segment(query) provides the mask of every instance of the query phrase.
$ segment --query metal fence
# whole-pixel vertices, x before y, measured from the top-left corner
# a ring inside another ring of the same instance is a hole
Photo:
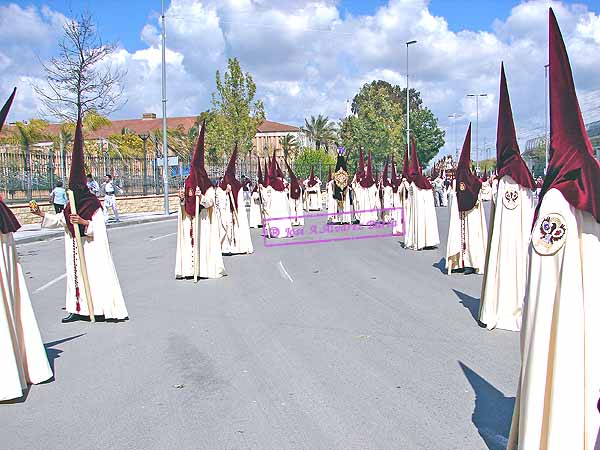
[[[0,151],[0,193],[6,203],[21,203],[33,199],[46,202],[57,181],[62,181],[66,186],[71,165],[71,152],[64,154],[51,150],[28,152],[10,150]],[[106,174],[110,174],[117,185],[123,189],[123,195],[128,196],[163,194],[163,162],[161,156],[149,158],[132,158],[114,157],[107,154],[103,156],[85,156],[85,173],[90,173],[100,185]],[[189,171],[189,158],[171,157],[169,161],[169,169],[168,173],[170,193],[175,193],[182,186]],[[254,182],[257,177],[257,157],[253,156],[239,156],[237,163],[237,177],[246,176]],[[216,160],[206,159],[206,169],[210,178],[215,182],[222,176],[229,160],[225,156]],[[326,181],[329,166],[319,164],[314,166],[315,173],[321,180]],[[310,167],[296,166],[292,163],[293,169],[299,176],[310,173]],[[287,177],[283,158],[279,158],[279,163]],[[264,159],[260,159],[261,163],[264,168]],[[334,171],[335,167],[331,165],[331,170]]]

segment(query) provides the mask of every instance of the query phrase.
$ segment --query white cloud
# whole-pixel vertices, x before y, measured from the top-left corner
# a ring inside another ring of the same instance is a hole
[[[352,98],[362,84],[378,78],[402,85],[406,84],[406,40],[416,39],[420,42],[410,48],[410,83],[422,92],[423,99],[439,118],[441,125],[450,131],[449,113],[460,112],[465,116],[457,125],[458,142],[462,142],[467,120],[475,120],[475,101],[465,96],[469,93],[488,93],[479,104],[480,147],[485,137],[490,147],[494,147],[500,62],[505,62],[517,127],[524,139],[544,128],[544,65],[547,59],[547,0],[525,1],[514,7],[505,18],[498,18],[490,31],[450,30],[445,18],[435,16],[428,10],[428,0],[390,0],[371,15],[355,16],[344,14],[335,0],[171,0],[167,14],[168,112],[172,115],[193,114],[208,108],[216,70],[226,70],[227,57],[238,56],[244,70],[252,73],[270,119],[299,125],[308,116],[325,112],[334,120],[344,116],[346,99]],[[0,7],[0,71],[3,81],[0,94],[8,93],[7,80],[20,85],[41,76],[37,55],[44,59],[54,51],[64,17],[48,8],[36,9],[10,5]],[[600,16],[581,5],[551,2],[559,19],[569,52],[583,109],[587,117],[594,117],[599,103],[597,74],[600,50]],[[147,47],[134,53],[122,48],[112,59],[128,69],[126,91],[128,102],[118,117],[136,117],[147,111],[160,112],[160,26],[157,19],[140,29],[140,39]],[[30,89],[22,88],[13,111],[15,115],[35,115],[36,101]],[[454,137],[449,132],[447,150],[454,149]]]

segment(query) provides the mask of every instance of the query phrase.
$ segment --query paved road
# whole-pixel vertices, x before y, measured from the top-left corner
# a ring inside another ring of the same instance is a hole
[[[228,278],[198,282],[174,281],[174,221],[109,230],[112,248],[131,318],[127,323],[77,323],[62,325],[65,279],[47,285],[64,273],[63,239],[19,246],[41,330],[55,373],[55,381],[32,387],[23,403],[0,404],[0,449],[29,449],[154,449],[361,450],[424,449],[433,450],[502,449],[508,432],[518,371],[518,334],[499,331],[488,332],[475,323],[481,277],[443,274],[444,241],[439,250],[415,252],[402,249],[396,237],[264,249],[258,230],[254,230],[255,255],[226,257]],[[437,211],[443,240],[447,233],[448,213],[445,207]]]

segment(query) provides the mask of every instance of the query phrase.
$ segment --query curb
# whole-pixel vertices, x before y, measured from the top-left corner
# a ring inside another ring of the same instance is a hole
[[[170,213],[170,216],[152,216],[143,218],[139,218],[115,223],[115,222],[107,224],[107,229],[119,228],[147,223],[162,222],[162,221],[175,220],[177,217],[175,213]],[[56,230],[58,231],[36,236],[25,237],[21,239],[15,239],[16,245],[37,242],[41,242],[49,240],[64,234],[63,230]]]

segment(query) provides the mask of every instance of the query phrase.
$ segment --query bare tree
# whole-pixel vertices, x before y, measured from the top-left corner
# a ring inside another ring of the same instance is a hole
[[[121,108],[125,103],[122,97],[123,89],[123,80],[127,72],[119,68],[113,68],[111,64],[103,61],[118,49],[115,44],[102,42],[90,13],[83,13],[78,17],[67,22],[64,26],[64,36],[59,45],[59,56],[52,58],[48,64],[42,64],[46,74],[46,86],[33,86],[48,113],[61,121],[75,121],[79,113],[83,116],[87,112],[93,110],[100,114],[107,115]]]

